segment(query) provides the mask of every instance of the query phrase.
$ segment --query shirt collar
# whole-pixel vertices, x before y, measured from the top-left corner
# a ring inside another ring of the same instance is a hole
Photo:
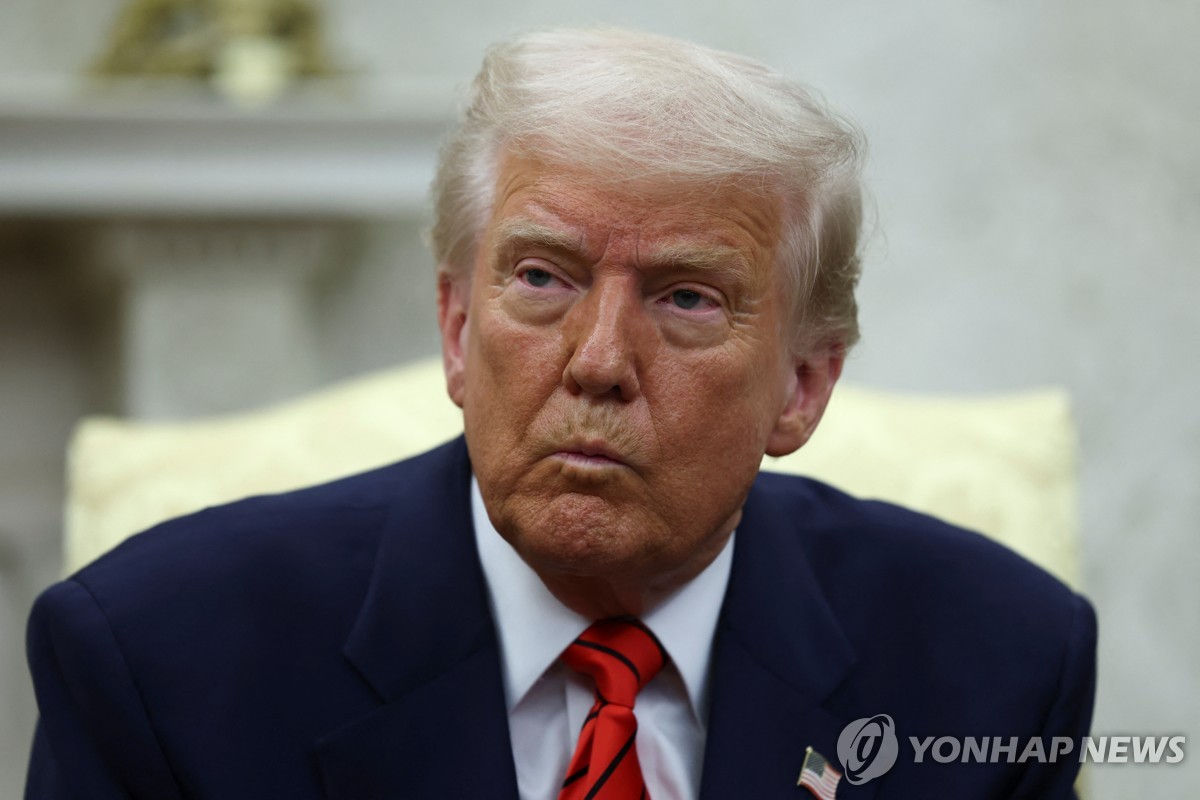
[[[476,543],[489,594],[500,640],[507,709],[510,713],[564,650],[593,621],[567,608],[553,596],[534,572],[492,526],[474,475],[471,482],[472,509]],[[732,564],[732,534],[721,552],[705,570],[640,619],[661,641],[682,678],[694,711],[702,722],[706,720],[709,674],[713,639]]]

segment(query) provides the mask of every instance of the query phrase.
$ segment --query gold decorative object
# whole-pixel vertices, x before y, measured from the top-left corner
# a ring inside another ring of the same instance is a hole
[[[311,0],[129,0],[115,23],[108,45],[92,70],[102,77],[184,78],[210,81],[221,93],[238,102],[253,104],[273,99],[297,78],[334,74],[323,47],[319,12]]]

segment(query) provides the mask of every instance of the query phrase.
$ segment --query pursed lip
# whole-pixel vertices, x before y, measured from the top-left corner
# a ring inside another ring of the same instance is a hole
[[[572,442],[560,448],[554,455],[574,463],[587,464],[598,466],[609,464],[628,466],[627,462],[621,453],[603,440],[595,439],[590,439]]]

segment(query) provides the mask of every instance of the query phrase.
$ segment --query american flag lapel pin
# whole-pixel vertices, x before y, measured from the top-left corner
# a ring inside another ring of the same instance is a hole
[[[822,755],[809,746],[806,750],[805,757],[796,786],[807,788],[812,795],[822,800],[835,800],[837,787],[842,777],[841,773],[834,768]]]

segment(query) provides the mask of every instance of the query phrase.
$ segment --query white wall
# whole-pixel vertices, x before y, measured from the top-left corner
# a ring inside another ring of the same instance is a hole
[[[1200,390],[1193,359],[1200,332],[1189,307],[1200,302],[1200,109],[1195,89],[1200,5],[1180,0],[1021,2],[863,0],[855,3],[790,0],[692,0],[686,3],[450,0],[430,3],[342,0],[328,4],[336,53],[368,75],[468,80],[487,42],[532,25],[596,21],[633,25],[755,55],[808,80],[865,127],[873,147],[869,176],[878,217],[862,288],[864,341],[848,369],[851,380],[920,391],[996,391],[1056,383],[1071,389],[1080,425],[1086,588],[1101,618],[1100,686],[1095,731],[1101,734],[1200,733],[1200,633],[1192,615],[1200,608],[1200,491],[1200,416],[1189,406]],[[366,238],[368,258],[327,288],[318,313],[328,377],[348,373],[433,347],[429,315],[389,315],[390,305],[429,297],[428,263],[412,253],[412,238],[380,225]],[[74,69],[96,50],[97,31],[115,0],[11,0],[0,8],[0,82]],[[1196,796],[1200,778],[1194,757],[1182,766],[1106,766],[1092,770],[1095,800]],[[26,352],[65,363],[74,357],[44,342]],[[2,667],[14,662],[6,627]],[[29,380],[50,380],[40,368]]]

